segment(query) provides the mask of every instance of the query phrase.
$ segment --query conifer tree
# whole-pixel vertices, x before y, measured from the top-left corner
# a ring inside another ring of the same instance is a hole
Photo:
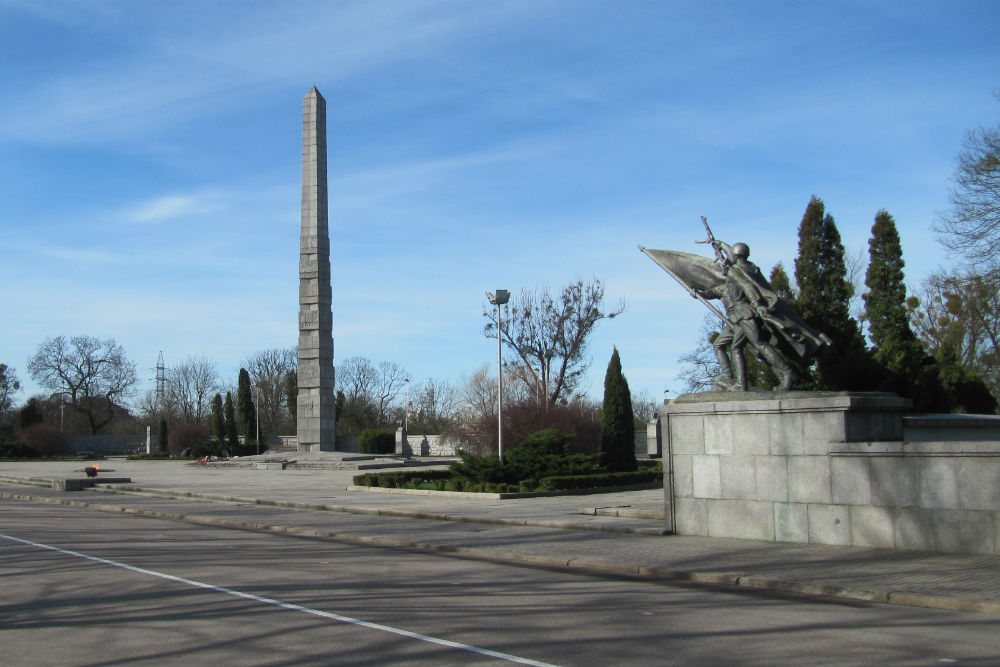
[[[225,422],[223,410],[223,404],[221,395],[216,393],[211,402],[211,429],[212,435],[216,442],[220,445],[224,444],[225,432]]]
[[[813,196],[807,207],[799,228],[799,254],[795,261],[795,275],[799,290],[796,306],[803,319],[813,327],[828,335],[833,341],[832,349],[822,350],[817,359],[817,373],[811,384],[818,389],[873,389],[880,383],[882,374],[867,349],[857,321],[850,316],[849,303],[854,290],[847,277],[843,243],[833,217],[825,212],[825,206],[821,199]]]
[[[769,276],[769,281],[772,288],[779,298],[792,304],[795,302],[795,296],[790,283],[790,279],[781,262],[778,262],[772,269]]]
[[[227,445],[233,450],[239,446],[238,431],[234,405],[231,392],[227,392],[224,403],[225,437]]]
[[[255,427],[256,423],[256,412],[253,400],[252,391],[249,374],[245,368],[241,368],[239,374],[238,385],[237,402],[236,406],[239,424],[239,429],[245,437],[247,442],[255,439],[256,435]]]
[[[886,210],[877,213],[869,242],[869,264],[865,280],[868,291],[863,297],[865,304],[865,317],[869,327],[869,334],[874,346],[874,358],[889,372],[881,388],[891,390],[913,399],[915,409],[922,411],[949,411],[952,402],[943,387],[937,362],[925,349],[910,327],[906,299],[901,241],[893,218]]]
[[[168,450],[168,427],[166,418],[161,417],[158,428],[158,447],[157,451],[161,453],[166,453]]]
[[[18,416],[18,424],[20,429],[24,430],[43,421],[43,415],[38,406],[38,402],[36,398],[30,398],[24,406],[20,410]]]
[[[298,395],[297,376],[297,370],[291,370],[286,373],[285,380],[285,399],[290,421],[291,430],[295,431],[297,427],[297,399]]]
[[[900,239],[893,217],[883,209],[877,213],[869,241],[869,264],[865,279],[868,292],[863,296],[870,337],[874,346],[876,356],[884,363],[886,358],[894,354],[894,350],[916,338],[910,328],[906,304],[906,290],[904,282],[904,264]]]
[[[601,444],[603,461],[608,470],[615,472],[636,470],[634,436],[635,428],[631,395],[626,378],[623,374],[618,351],[615,347],[606,372],[604,391],[604,401],[601,419]]]

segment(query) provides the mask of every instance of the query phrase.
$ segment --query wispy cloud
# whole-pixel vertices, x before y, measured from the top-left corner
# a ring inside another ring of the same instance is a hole
[[[130,220],[143,223],[158,222],[168,219],[195,214],[208,213],[221,207],[219,203],[204,195],[169,195],[155,198],[141,203],[125,211],[124,216]]]
[[[36,15],[63,26],[86,25],[96,46],[108,51],[104,58],[60,62],[57,75],[2,93],[7,102],[0,111],[0,138],[36,143],[121,141],[146,135],[159,127],[177,125],[187,118],[227,112],[261,88],[285,87],[285,81],[315,82],[319,71],[323,83],[341,81],[405,60],[442,57],[452,43],[466,42],[483,30],[494,31],[511,21],[522,20],[545,10],[546,3],[514,3],[489,6],[444,0],[402,0],[388,4],[363,2],[331,3],[286,3],[254,7],[235,13],[208,5],[184,15],[192,21],[181,21],[171,12],[147,6],[149,23],[159,22],[150,39],[136,42],[121,28],[126,16],[92,4],[65,7],[70,16],[57,17],[46,10]]]

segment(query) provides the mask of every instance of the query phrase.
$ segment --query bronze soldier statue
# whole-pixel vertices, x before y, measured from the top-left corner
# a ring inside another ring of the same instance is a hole
[[[767,364],[780,380],[776,390],[783,391],[790,389],[798,375],[789,359],[803,366],[808,364],[821,347],[832,345],[830,338],[806,324],[789,304],[778,297],[757,266],[749,260],[750,246],[741,242],[731,246],[714,238],[704,216],[703,219],[709,237],[700,243],[711,243],[715,251],[715,260],[685,252],[639,248],[678,281],[694,297],[700,300],[725,323],[724,329],[713,341],[714,350],[722,370],[712,389],[718,391],[743,391],[747,389],[745,351],[747,345]],[[710,303],[711,298],[722,300],[724,313]]]
[[[724,255],[722,272],[726,280],[714,288],[698,291],[704,299],[718,299],[722,301],[728,320],[724,329],[713,341],[714,350],[723,372],[715,380],[714,390],[731,391],[744,391],[747,387],[745,349],[748,342],[780,380],[775,390],[788,391],[797,377],[794,370],[761,333],[779,300],[777,296],[756,265],[748,260],[750,250],[746,243],[737,243],[732,246],[713,239],[713,243]]]

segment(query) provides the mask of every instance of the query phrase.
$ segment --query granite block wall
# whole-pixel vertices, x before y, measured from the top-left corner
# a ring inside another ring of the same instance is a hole
[[[907,435],[915,435],[913,441],[903,440],[903,419],[909,402],[894,395],[878,394],[788,392],[781,394],[706,394],[681,397],[665,405],[661,412],[661,450],[669,462],[675,533],[826,544],[971,553],[1000,553],[1000,443],[960,429],[948,431],[939,416],[927,423],[938,439],[920,437],[919,421],[907,417]],[[993,428],[996,423],[979,421],[981,428]],[[940,439],[949,431],[956,439]]]

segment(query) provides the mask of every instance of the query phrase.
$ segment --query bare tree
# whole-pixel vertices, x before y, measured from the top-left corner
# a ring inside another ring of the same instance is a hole
[[[1000,126],[990,128],[980,127],[968,133],[962,149],[957,159],[957,165],[953,178],[954,184],[950,194],[951,208],[941,216],[935,227],[941,241],[947,247],[956,251],[976,266],[978,274],[996,273],[1000,268],[997,258],[1000,254]]]
[[[458,399],[457,411],[464,426],[469,427],[485,420],[496,420],[498,383],[496,376],[490,373],[490,364],[485,364],[468,376],[463,376],[461,384],[457,389]],[[540,406],[544,401],[544,395],[532,390],[527,381],[525,374],[521,373],[516,364],[512,364],[509,368],[505,365],[505,375],[503,387],[504,395],[503,400],[505,405],[533,403]]]
[[[703,322],[699,330],[699,343],[693,351],[683,355],[678,360],[682,365],[683,369],[678,377],[685,383],[685,391],[693,393],[709,391],[713,386],[715,378],[722,372],[713,347],[712,342],[719,331],[719,324],[715,316],[709,314],[704,316]]]
[[[70,404],[74,410],[86,417],[91,434],[95,434],[114,419],[116,402],[124,401],[129,395],[137,380],[135,363],[127,359],[123,348],[112,339],[102,339],[86,336],[77,336],[68,339],[64,336],[46,339],[28,363],[29,372],[37,383],[53,392],[62,392],[68,395]]]
[[[495,419],[497,404],[497,393],[498,385],[496,377],[489,375],[489,365],[485,364],[469,376],[462,378],[462,385],[460,391],[465,424],[471,425],[491,417]]]
[[[546,406],[562,399],[569,400],[590,364],[590,360],[585,356],[589,337],[597,323],[604,319],[612,319],[626,310],[623,301],[610,310],[603,310],[604,284],[595,277],[588,283],[578,280],[564,287],[558,297],[553,297],[546,288],[533,291],[523,290],[517,299],[508,306],[508,310],[501,320],[500,334],[502,342],[518,356],[512,364],[520,364],[521,370],[534,385],[542,387]],[[482,315],[488,320],[484,327],[484,336],[497,337],[497,316],[495,307],[485,303]]]
[[[445,380],[438,380],[430,379],[425,383],[417,386],[413,392],[412,397],[413,409],[409,421],[411,432],[438,433],[443,433],[450,430],[457,424],[461,395],[457,388]]]
[[[161,406],[158,405],[157,395],[156,391],[151,389],[146,391],[139,397],[134,406],[135,411],[140,418],[147,421],[151,420],[160,414]]]
[[[365,357],[352,357],[341,363],[337,369],[337,387],[345,394],[345,420],[357,421],[356,428],[360,429],[390,425],[393,406],[409,379],[408,372],[401,366],[393,362],[380,362],[377,366]]]
[[[0,423],[3,423],[3,418],[6,413],[12,406],[12,395],[16,393],[20,390],[20,384],[15,369],[0,362]]]
[[[273,348],[256,352],[245,359],[242,365],[248,372],[257,397],[257,409],[260,420],[261,432],[267,434],[275,434],[288,426],[289,421],[287,409],[286,375],[297,367],[297,353],[295,348]]]
[[[907,300],[910,322],[914,332],[932,353],[939,357],[946,351],[965,370],[981,378],[996,397],[1000,397],[1000,276],[984,276],[971,273],[938,271],[924,281],[920,296],[912,296]]]
[[[378,375],[377,369],[369,359],[358,356],[345,359],[337,367],[336,381],[338,386],[348,398],[355,397],[361,397],[370,398],[374,393]]]
[[[212,396],[219,391],[219,381],[215,363],[204,357],[191,356],[169,370],[167,380],[167,390],[168,400],[178,406],[181,419],[187,424],[201,424],[208,414]]]
[[[653,399],[645,389],[636,393],[632,393],[632,405],[634,418],[638,422],[645,423],[651,420],[655,416],[659,414],[659,410],[660,402]]]
[[[149,389],[138,398],[133,407],[140,419],[147,422],[154,422],[162,418],[166,419],[169,424],[181,419],[181,411],[177,401],[176,392],[165,391],[162,398],[158,396],[155,389]]]
[[[847,272],[846,280],[852,285],[852,290],[848,305],[850,315],[860,322],[864,322],[866,317],[864,295],[867,291],[865,279],[868,263],[868,256],[866,248],[859,248],[856,253],[852,254],[845,253],[844,261]]]
[[[406,381],[410,379],[408,372],[401,366],[393,362],[380,362],[378,366],[378,380],[373,398],[376,406],[380,425],[390,424],[389,415],[390,409],[405,387]]]

